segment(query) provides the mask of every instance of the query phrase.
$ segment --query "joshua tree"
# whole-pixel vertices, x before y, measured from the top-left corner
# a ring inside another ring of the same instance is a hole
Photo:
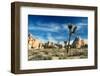
[[[72,24],[69,24],[68,26],[69,32],[69,36],[67,49],[67,54],[69,52],[70,42],[70,41],[72,34],[74,34],[77,28],[78,27]]]
[[[64,41],[64,48],[68,47],[67,46],[67,41]]]

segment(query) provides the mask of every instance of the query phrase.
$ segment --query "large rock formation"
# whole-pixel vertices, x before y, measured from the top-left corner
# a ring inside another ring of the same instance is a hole
[[[28,48],[29,50],[33,48],[34,49],[38,49],[42,48],[42,42],[37,39],[33,38],[32,34],[29,34],[28,37]]]
[[[78,48],[87,47],[87,45],[88,45],[86,40],[82,40],[81,38],[77,37],[76,37],[72,44],[73,49],[74,48]]]

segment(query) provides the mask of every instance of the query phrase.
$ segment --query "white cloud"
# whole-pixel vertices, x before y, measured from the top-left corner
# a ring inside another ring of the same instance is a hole
[[[46,43],[48,41],[43,38],[39,36],[38,38],[42,43]]]
[[[37,39],[43,43],[47,43],[45,42],[49,41],[40,36],[36,35],[31,34],[33,35],[31,36],[35,39]]]
[[[58,32],[60,30],[60,26],[58,26],[58,24],[55,23],[48,23],[48,24],[47,23],[40,23],[41,22],[37,23],[37,25],[32,24],[29,26],[29,28],[28,28],[29,30],[37,30],[38,31],[38,30],[41,30],[42,31]],[[39,25],[37,26],[37,25]]]
[[[78,23],[76,24],[78,28],[77,27],[78,30],[82,29],[88,25],[89,24],[83,23]]]
[[[60,36],[56,36],[55,39],[59,40],[64,39],[64,37],[59,35]]]
[[[70,44],[72,44],[74,40],[72,40],[71,39]]]
[[[52,42],[57,43],[56,38],[55,40],[51,33],[48,33],[47,35],[48,41]]]
[[[63,29],[68,29],[68,24],[61,24],[63,25]]]
[[[80,23],[82,22],[78,23],[75,25],[82,26],[87,26],[87,23]]]

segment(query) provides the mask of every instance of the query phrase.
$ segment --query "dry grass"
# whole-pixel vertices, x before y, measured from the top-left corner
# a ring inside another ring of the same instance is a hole
[[[55,48],[51,49],[36,49],[28,50],[28,60],[55,60],[68,59],[80,59],[89,57],[87,56],[88,54],[88,52],[87,48],[77,49],[74,48],[70,49],[68,53],[67,54],[66,49],[58,49]]]

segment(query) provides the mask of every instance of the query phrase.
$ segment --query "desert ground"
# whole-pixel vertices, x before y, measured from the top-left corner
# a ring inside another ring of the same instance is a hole
[[[69,51],[67,54],[67,49],[63,48],[65,49],[50,48],[45,48],[47,49],[34,49],[28,50],[28,59],[29,61],[34,60],[56,60],[69,59],[81,59],[88,58],[88,48],[79,48],[81,49],[73,48],[69,49]]]

